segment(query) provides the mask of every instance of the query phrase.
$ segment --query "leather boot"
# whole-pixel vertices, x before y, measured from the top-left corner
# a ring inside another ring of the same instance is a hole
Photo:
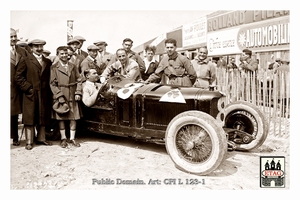
[[[26,144],[25,149],[30,150],[33,148],[34,134],[34,127],[32,126],[25,126],[25,132]]]

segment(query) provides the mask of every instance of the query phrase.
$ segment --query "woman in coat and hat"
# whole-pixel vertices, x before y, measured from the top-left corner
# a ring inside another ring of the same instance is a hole
[[[61,137],[61,147],[66,148],[67,144],[65,129],[65,122],[66,120],[70,121],[70,143],[77,147],[80,147],[80,144],[75,141],[76,125],[76,121],[82,117],[82,113],[79,102],[81,99],[82,94],[82,90],[81,75],[80,75],[77,67],[72,63],[68,61],[68,55],[67,46],[61,46],[57,48],[57,54],[59,61],[52,65],[50,71],[50,87],[52,91],[53,95],[53,99],[54,103],[53,108],[52,118],[59,121],[59,126]]]

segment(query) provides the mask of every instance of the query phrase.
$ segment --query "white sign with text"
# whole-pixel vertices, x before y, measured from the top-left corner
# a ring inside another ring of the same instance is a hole
[[[200,44],[202,43],[206,43],[207,24],[207,20],[206,17],[205,17],[185,25],[183,25],[182,30],[182,43],[183,47]]]
[[[225,31],[209,32],[207,35],[207,39],[208,55],[210,56],[217,55],[236,54],[241,53],[241,51],[237,43],[237,36],[239,31],[239,27],[234,29],[226,30]]]

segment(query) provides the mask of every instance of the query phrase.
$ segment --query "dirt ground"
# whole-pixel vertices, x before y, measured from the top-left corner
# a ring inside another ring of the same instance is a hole
[[[115,189],[155,189],[222,190],[267,190],[264,188],[260,188],[260,169],[259,164],[260,160],[260,156],[285,156],[286,187],[279,190],[286,190],[290,188],[289,172],[290,160],[289,138],[282,138],[269,135],[264,144],[257,149],[251,152],[242,152],[234,151],[228,152],[224,161],[214,172],[206,176],[198,176],[181,171],[175,167],[172,161],[168,155],[164,145],[160,145],[142,142],[131,139],[96,133],[78,134],[77,141],[81,143],[81,147],[77,148],[71,145],[64,149],[60,147],[60,140],[54,140],[52,146],[47,146],[35,145],[31,151],[25,150],[24,133],[21,139],[21,145],[16,147],[12,145],[10,151],[11,165],[10,178],[11,176],[10,190],[92,190]],[[127,180],[137,180],[137,183],[145,183],[143,184],[125,184]],[[21,124],[19,130],[21,135],[22,126]]]

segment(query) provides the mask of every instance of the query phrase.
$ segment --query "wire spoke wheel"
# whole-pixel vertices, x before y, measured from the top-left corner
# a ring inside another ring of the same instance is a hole
[[[179,154],[186,160],[192,163],[200,163],[204,162],[210,157],[212,150],[212,143],[211,139],[206,131],[202,128],[196,125],[186,125],[180,129],[176,138],[176,144]]]
[[[223,129],[216,119],[206,113],[199,111],[186,111],[174,117],[167,127],[165,139],[166,141],[166,148],[172,160],[177,168],[190,173],[201,175],[206,175],[212,172],[220,165],[224,158],[227,151],[227,146],[226,135]]]

